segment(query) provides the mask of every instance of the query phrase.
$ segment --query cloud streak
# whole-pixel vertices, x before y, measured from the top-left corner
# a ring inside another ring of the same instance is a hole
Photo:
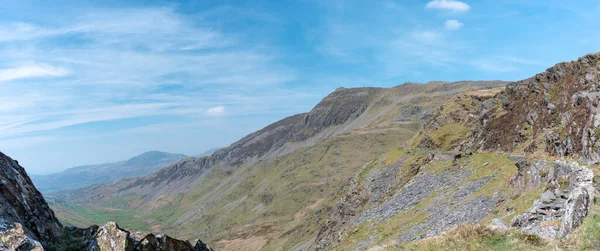
[[[30,78],[43,77],[61,77],[67,75],[68,71],[65,69],[50,66],[42,64],[32,64],[28,65],[10,68],[0,69],[0,82],[10,81],[13,80]]]

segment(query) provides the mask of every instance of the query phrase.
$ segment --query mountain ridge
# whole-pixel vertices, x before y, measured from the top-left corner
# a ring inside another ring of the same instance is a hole
[[[126,178],[148,174],[174,161],[187,157],[182,154],[176,154],[157,151],[149,151],[122,161],[93,165],[88,165],[73,167],[57,173],[45,175],[30,175],[33,181],[42,192],[47,193],[64,190],[80,188],[95,184],[108,183],[122,178]]]
[[[173,219],[147,222],[135,220],[135,224],[147,224],[159,229],[170,229],[165,223],[182,226],[178,232],[170,232],[179,237],[188,236],[194,229],[227,229],[226,223],[234,219],[227,216],[210,213],[217,204],[227,208],[239,203],[252,205],[258,210],[247,216],[259,214],[263,211],[275,210],[272,215],[287,215],[291,213],[276,212],[282,207],[302,215],[308,214],[302,208],[309,206],[318,208],[329,205],[331,201],[314,204],[319,200],[310,202],[298,198],[288,201],[291,197],[300,196],[268,190],[276,189],[275,180],[283,178],[290,171],[301,180],[323,187],[318,193],[325,193],[329,196],[339,196],[333,193],[341,188],[342,181],[350,177],[352,173],[375,154],[404,144],[441,102],[460,92],[501,87],[507,83],[499,81],[466,81],[458,83],[407,84],[389,88],[348,88],[338,89],[326,97],[309,112],[287,117],[245,137],[229,146],[216,151],[213,155],[201,158],[188,158],[172,164],[147,176],[127,179],[106,185],[101,185],[62,194],[66,206],[79,210],[90,207],[98,208],[102,211],[103,205],[116,205],[118,198],[126,199],[131,206],[118,207],[124,211],[133,210],[146,213],[161,212]],[[307,168],[299,163],[313,163],[320,174],[314,173],[309,176],[297,172]],[[249,196],[232,197],[230,205],[225,205],[234,191],[247,191],[258,189]],[[288,177],[278,183],[288,187],[299,182]],[[305,226],[300,222],[293,222],[301,228],[308,227],[313,233],[316,229],[312,224]],[[199,215],[193,213],[193,207],[208,211]],[[279,170],[269,177],[256,173],[273,172],[268,170]],[[348,167],[344,171],[333,173],[341,164]],[[189,222],[200,220],[201,226],[193,227]],[[210,223],[213,216],[219,221],[224,217],[223,223]],[[361,153],[352,153],[361,148],[361,144],[368,147]],[[237,242],[216,244],[217,249]],[[206,240],[225,240],[217,235]],[[304,192],[313,189],[299,184]],[[281,167],[282,162],[289,163],[289,168]],[[284,201],[292,202],[293,207],[284,205]],[[305,159],[304,155],[314,156],[314,159]],[[195,205],[188,209],[179,205]],[[208,230],[194,233],[206,234]],[[318,180],[330,180],[326,184]]]
[[[600,246],[597,240],[600,203],[596,198],[598,183],[595,178],[600,172],[595,156],[600,156],[596,131],[599,127],[600,108],[600,54],[589,54],[575,61],[558,64],[531,78],[515,82],[481,81],[410,83],[390,88],[338,88],[308,112],[288,117],[269,125],[206,157],[187,157],[147,175],[58,193],[50,200],[53,207],[72,212],[74,216],[96,222],[111,218],[141,231],[164,232],[179,238],[201,237],[220,250],[353,250],[442,249],[484,247],[494,250],[581,249]],[[116,224],[108,224],[106,232],[120,231]],[[447,235],[459,235],[457,240],[448,239]],[[59,216],[65,222],[76,219]]]

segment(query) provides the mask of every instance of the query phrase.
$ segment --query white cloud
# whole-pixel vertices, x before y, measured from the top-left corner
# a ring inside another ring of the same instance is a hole
[[[461,21],[450,19],[452,20],[447,20],[444,25],[447,30],[457,30],[463,27],[463,23],[459,22]]]
[[[33,64],[29,65],[11,68],[0,69],[0,82],[15,80],[20,79],[40,77],[59,77],[67,75],[68,71],[64,69],[41,64]]]
[[[217,107],[213,107],[206,110],[205,114],[209,116],[221,116],[225,115],[225,107],[223,106],[215,106]]]
[[[466,12],[469,11],[470,7],[469,5],[463,2],[454,0],[433,0],[426,5],[426,8],[437,9],[446,10],[458,13]]]

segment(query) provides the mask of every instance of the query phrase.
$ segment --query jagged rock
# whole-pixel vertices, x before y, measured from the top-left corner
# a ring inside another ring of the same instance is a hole
[[[27,250],[40,251],[44,250],[41,244],[37,241],[26,235],[21,224],[19,223],[15,223],[14,226],[10,226],[4,225],[0,220],[0,250],[17,251],[15,250],[23,251]]]
[[[60,236],[62,229],[61,225],[39,191],[35,188],[25,170],[14,160],[0,152],[0,224],[12,224],[15,231],[9,231],[5,233],[14,233],[18,235],[14,237],[18,239],[24,238],[27,243],[31,243],[26,240],[34,240],[44,244],[51,242]]]
[[[118,227],[118,225],[114,222],[108,222],[108,223],[99,228],[96,234],[95,239],[88,248],[91,251],[99,250],[100,251],[131,251],[135,250],[135,240],[131,234],[127,231]]]
[[[87,241],[86,247],[88,251],[173,251],[212,251],[214,250],[201,241],[198,241],[194,247],[189,241],[178,240],[166,235],[155,235],[151,233],[143,237],[139,240],[136,239],[135,235],[126,230],[121,228],[114,222],[108,222],[97,230],[96,234]]]

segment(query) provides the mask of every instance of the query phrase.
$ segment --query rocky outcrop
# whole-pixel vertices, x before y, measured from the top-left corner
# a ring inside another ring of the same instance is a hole
[[[534,203],[534,205],[523,214],[513,218],[511,225],[529,233],[538,235],[545,238],[560,238],[564,237],[580,225],[589,212],[591,204],[594,198],[595,190],[593,186],[593,172],[584,166],[580,166],[577,162],[567,163],[564,161],[555,161],[552,165],[546,161],[537,161],[529,164],[522,163],[523,169],[522,173],[527,174],[530,180],[537,180],[545,183],[547,188]]]
[[[31,250],[42,251],[46,247],[50,250],[125,251],[213,251],[210,247],[201,241],[197,241],[194,247],[189,241],[178,240],[165,235],[157,235],[149,234],[139,239],[128,231],[121,228],[114,222],[110,222],[101,227],[94,226],[84,229],[71,227],[63,228],[41,194],[32,183],[24,169],[18,162],[0,152],[0,250],[19,251]]]
[[[42,245],[37,241],[33,239],[25,233],[20,223],[16,223],[13,225],[5,225],[0,222],[0,250],[27,250],[40,251],[44,250]]]
[[[474,223],[480,221],[493,210],[500,198],[494,195],[490,196],[482,194],[476,195],[494,176],[489,176],[471,180],[467,179],[472,175],[472,170],[459,162],[471,155],[450,152],[427,152],[420,155],[403,158],[388,166],[375,166],[370,169],[363,178],[359,177],[352,178],[349,182],[349,192],[331,210],[315,241],[314,248],[318,250],[326,250],[349,241],[349,231],[367,223],[371,228],[381,228],[394,217],[406,214],[405,226],[398,226],[401,230],[393,234],[395,242],[400,243],[435,236],[462,223]],[[382,236],[374,235],[367,240],[363,240],[358,245],[358,249],[365,249],[383,240]],[[443,166],[446,171],[433,171],[428,168],[439,165]],[[366,167],[374,164],[370,162]]]
[[[83,230],[79,229],[71,229],[75,235],[83,241],[86,250],[91,251],[170,251],[174,250],[179,251],[214,251],[208,245],[199,240],[193,245],[188,241],[184,241],[172,238],[166,235],[155,235],[151,233],[146,235],[139,239],[135,235],[128,231],[119,227],[115,222],[109,222],[100,227],[94,226],[88,229]],[[90,236],[90,232],[96,232]]]
[[[526,152],[533,152],[539,149],[557,157],[572,156],[580,157],[583,162],[596,162],[600,160],[600,139],[598,135],[600,123],[600,52],[584,56],[575,61],[557,64],[545,72],[538,74],[531,78],[509,84],[504,92],[497,94],[496,99],[501,100],[502,106],[493,112],[498,116],[492,116],[481,128],[484,133],[479,135],[475,141],[477,148],[487,150],[513,151],[519,148],[526,149]]]
[[[600,161],[600,52],[584,56],[575,61],[558,64],[531,78],[508,84],[504,90],[493,95],[479,95],[465,94],[457,96],[452,102],[442,106],[439,112],[435,113],[427,123],[422,134],[428,134],[450,126],[466,129],[452,141],[443,146],[430,137],[422,137],[418,143],[418,147],[445,150],[503,152],[526,154],[541,152],[558,157],[574,156],[583,162],[591,164]]]
[[[0,227],[0,235],[4,235],[2,242],[7,238],[14,240],[23,240],[28,243],[30,243],[29,239],[45,244],[49,243],[61,235],[62,227],[52,211],[39,191],[35,188],[25,170],[14,160],[0,152]]]

